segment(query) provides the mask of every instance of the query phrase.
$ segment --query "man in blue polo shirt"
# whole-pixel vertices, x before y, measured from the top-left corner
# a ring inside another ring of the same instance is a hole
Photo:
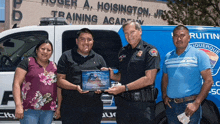
[[[173,42],[176,48],[176,49],[168,53],[167,53],[163,67],[162,90],[164,103],[167,105],[166,109],[166,113],[168,120],[168,124],[176,124],[181,123],[177,116],[185,112],[185,115],[188,116],[190,121],[189,124],[199,124],[202,116],[201,103],[207,96],[211,87],[212,87],[213,81],[211,73],[211,66],[210,61],[208,55],[204,52],[188,45],[190,41],[189,31],[188,28],[182,25],[178,25],[173,31]]]

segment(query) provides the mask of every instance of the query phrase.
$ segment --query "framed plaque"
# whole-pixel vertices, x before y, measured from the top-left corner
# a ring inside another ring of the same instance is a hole
[[[111,87],[110,74],[109,69],[108,71],[92,70],[83,70],[82,73],[82,90],[87,91],[88,91],[105,90]]]

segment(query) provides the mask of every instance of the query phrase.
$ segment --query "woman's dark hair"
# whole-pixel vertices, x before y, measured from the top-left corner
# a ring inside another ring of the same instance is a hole
[[[77,39],[79,37],[81,33],[88,33],[92,35],[92,38],[94,38],[92,31],[87,28],[83,28],[77,32]]]
[[[38,50],[41,45],[45,43],[49,43],[51,45],[52,51],[53,53],[53,47],[52,43],[48,40],[47,39],[45,40],[41,40],[36,46],[34,52],[35,50],[35,54],[36,54],[36,50]]]

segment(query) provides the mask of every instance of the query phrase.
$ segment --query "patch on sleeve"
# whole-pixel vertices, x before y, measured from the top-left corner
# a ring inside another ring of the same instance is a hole
[[[153,56],[158,56],[158,51],[154,48],[152,48],[149,52],[150,55]]]

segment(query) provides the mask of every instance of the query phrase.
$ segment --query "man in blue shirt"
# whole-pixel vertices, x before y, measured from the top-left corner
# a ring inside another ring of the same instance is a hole
[[[211,87],[212,87],[213,81],[211,73],[211,66],[210,61],[208,55],[204,52],[188,45],[190,41],[189,31],[188,28],[182,25],[179,25],[174,29],[173,34],[173,42],[176,48],[176,49],[168,53],[167,53],[163,67],[162,90],[164,103],[167,105],[166,110],[166,114],[168,119],[168,123],[176,124],[180,123],[177,116],[185,112],[185,115],[188,116],[190,121],[189,124],[199,124],[202,116],[201,106],[201,102],[205,99],[208,94]]]

